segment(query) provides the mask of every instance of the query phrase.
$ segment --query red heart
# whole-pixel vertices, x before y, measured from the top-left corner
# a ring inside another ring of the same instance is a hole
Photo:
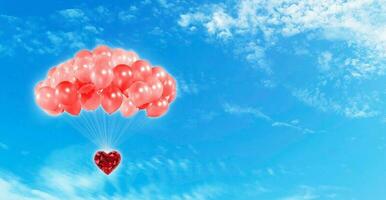
[[[97,151],[94,157],[95,164],[107,175],[108,175],[119,165],[121,160],[121,156],[119,152],[115,151],[114,151],[107,153],[103,151]]]

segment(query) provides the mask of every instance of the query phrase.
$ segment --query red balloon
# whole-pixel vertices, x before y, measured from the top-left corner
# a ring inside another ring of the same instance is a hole
[[[85,85],[89,83],[84,83],[80,81],[78,79],[73,83],[79,93],[79,89]]]
[[[91,71],[94,67],[94,61],[93,56],[91,52],[86,50],[85,50],[78,52],[78,53],[75,58],[74,63],[74,67],[75,71],[74,74],[76,78],[82,82],[86,83],[91,81],[91,76],[90,78]]]
[[[122,104],[121,108],[121,112],[123,116],[128,117],[134,115],[138,110],[138,108],[134,105],[133,101],[129,98],[124,98]]]
[[[138,107],[142,105],[150,102],[151,90],[147,83],[146,83],[142,81],[137,81],[133,83],[125,92],[128,97],[131,98],[135,106]]]
[[[113,69],[114,76],[113,83],[114,85],[121,89],[121,91],[125,91],[130,85],[134,80],[133,79],[133,73],[130,67],[124,64],[120,64]]]
[[[97,58],[94,69],[92,70],[91,74],[91,78],[92,84],[93,82],[97,89],[102,89],[108,87],[112,81],[114,77],[113,71],[111,68],[111,62],[109,58],[105,56]]]
[[[161,98],[161,99],[154,102],[150,103],[148,107],[146,108],[147,116],[152,117],[159,117],[166,113],[168,109],[169,105],[168,101],[164,98]]]
[[[151,90],[150,102],[156,101],[157,100],[162,96],[163,92],[163,85],[161,81],[155,77],[154,77],[151,76],[146,79],[146,82],[149,86]]]
[[[92,90],[86,93],[82,93],[81,96],[80,102],[83,109],[84,108],[86,110],[96,110],[99,106],[101,104],[101,100],[100,96],[97,92],[96,90]]]
[[[63,106],[65,111],[72,115],[76,116],[79,115],[79,114],[81,110],[81,105],[79,100],[76,100],[73,104],[69,105],[65,105]]]
[[[66,105],[70,105],[74,104],[77,100],[78,96],[76,86],[70,82],[66,81],[64,81],[57,85],[57,86],[55,90],[55,94],[61,104]]]
[[[118,110],[122,103],[123,96],[119,88],[114,86],[111,86],[103,90],[102,96],[102,100],[101,102],[102,106],[107,113],[111,114],[117,110]]]
[[[168,75],[168,73],[162,68],[158,66],[153,68],[152,67],[152,72],[153,76],[157,78],[162,82],[163,82],[167,79]]]
[[[172,102],[174,100],[176,93],[176,83],[174,79],[169,75],[168,75],[163,83],[163,92],[162,97],[166,98],[169,102]]]
[[[145,103],[147,104],[144,104],[138,107],[139,110],[143,110],[147,108],[148,107],[150,103]]]
[[[112,56],[112,52],[110,48],[104,45],[99,45],[101,46],[97,46],[93,51],[94,58],[95,57],[102,56],[106,56],[110,57]]]
[[[135,62],[131,65],[133,72],[134,76],[134,80],[139,81],[143,81],[148,77],[152,75],[152,70],[150,65],[147,61],[143,60],[139,60]]]
[[[82,94],[93,92],[95,90],[95,86],[91,83],[86,83],[88,84],[83,84],[78,90],[79,93]]]
[[[50,115],[56,116],[61,114],[62,112],[63,114],[64,109],[59,105],[57,109],[55,110],[44,110]]]
[[[48,86],[43,86],[45,87],[41,87],[37,92],[36,97],[36,101],[39,106],[44,109],[49,111],[53,111],[57,110],[59,106],[59,102],[55,94],[55,90],[52,88]]]

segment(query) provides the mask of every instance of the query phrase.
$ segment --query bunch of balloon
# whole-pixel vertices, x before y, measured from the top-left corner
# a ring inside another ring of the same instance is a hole
[[[159,117],[165,114],[176,97],[176,81],[166,70],[159,66],[152,66],[148,61],[140,59],[135,52],[118,48],[113,49],[103,45],[96,47],[93,51],[85,50],[79,51],[74,57],[50,69],[47,74],[46,78],[38,83],[35,88],[35,96],[37,105],[48,114],[52,116],[57,116],[63,113],[67,113],[73,116],[82,116],[83,112],[88,113],[97,112],[101,110],[107,115],[111,115],[119,110],[121,114],[124,118],[129,118],[135,115],[138,111],[144,110],[147,116],[151,118]],[[89,137],[95,140],[95,136],[99,135],[101,142],[112,141],[119,138],[121,133],[114,136],[112,132],[108,127],[103,125],[103,120],[98,120],[95,116],[90,118],[85,122],[79,126],[87,126],[90,133],[95,135]],[[115,151],[108,153],[99,150],[94,157],[95,162],[99,168],[107,174],[109,174],[119,165],[121,158],[119,152]],[[105,134],[100,134],[101,129],[104,129]]]

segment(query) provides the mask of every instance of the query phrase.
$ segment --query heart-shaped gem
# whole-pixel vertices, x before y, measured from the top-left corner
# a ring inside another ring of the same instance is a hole
[[[97,151],[94,157],[95,164],[107,175],[108,175],[119,165],[121,160],[121,156],[119,152],[115,151],[114,151],[107,153],[103,151]]]

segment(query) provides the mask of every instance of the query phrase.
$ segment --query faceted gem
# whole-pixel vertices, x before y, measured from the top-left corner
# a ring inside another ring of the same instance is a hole
[[[95,164],[107,175],[114,171],[115,168],[119,165],[121,160],[121,156],[119,152],[115,151],[114,151],[107,153],[103,151],[97,151],[94,157]]]

